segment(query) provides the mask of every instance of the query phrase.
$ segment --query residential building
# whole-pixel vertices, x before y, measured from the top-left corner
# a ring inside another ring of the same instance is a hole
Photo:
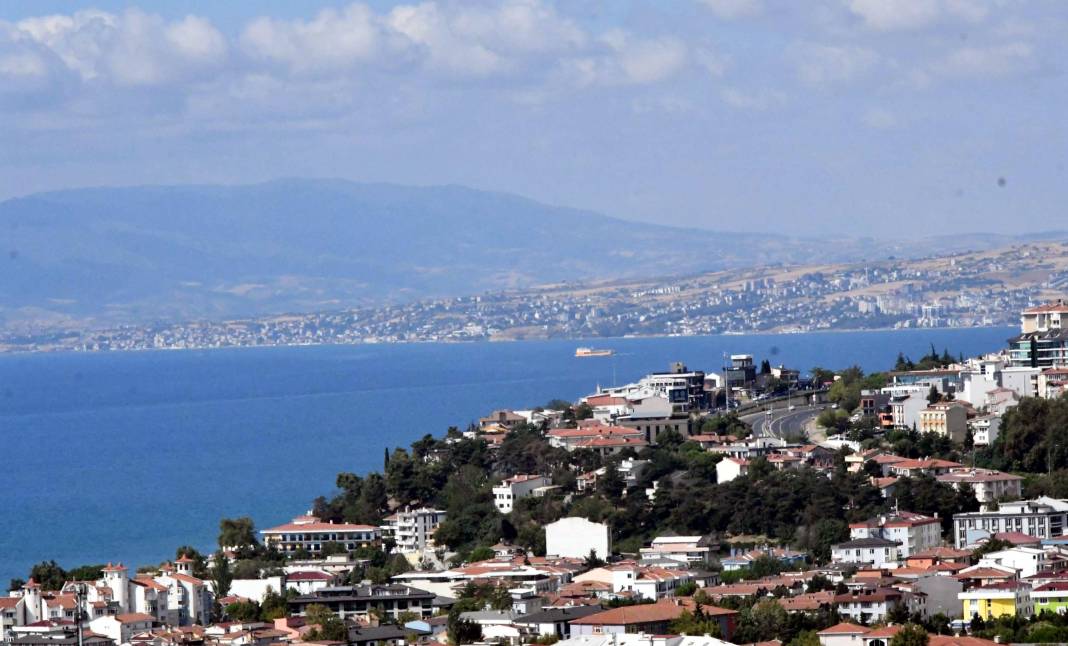
[[[889,401],[894,428],[903,429],[918,427],[920,411],[924,410],[929,404],[924,395],[917,393],[910,394],[896,395]]]
[[[574,638],[591,635],[637,633],[641,632],[660,635],[669,634],[669,624],[692,606],[680,600],[667,600],[651,604],[632,605],[607,610],[579,618],[571,622],[571,632]],[[720,632],[725,640],[730,640],[733,635],[737,611],[710,606],[702,606],[702,610],[707,617],[717,620],[720,625]]]
[[[975,417],[969,421],[969,426],[973,433],[973,445],[979,447],[992,445],[999,435],[1001,418],[998,415],[988,414]]]
[[[890,406],[891,397],[889,394],[874,390],[862,390],[860,400],[860,410],[863,416],[868,417],[875,417],[886,410]]]
[[[717,482],[720,483],[728,482],[738,477],[747,475],[750,463],[747,459],[731,457],[725,457],[716,464]]]
[[[949,437],[954,443],[963,443],[967,432],[967,411],[960,402],[938,402],[927,407],[919,413],[919,420],[918,429],[920,433],[934,433]]]
[[[504,514],[511,513],[514,508],[515,501],[533,495],[534,489],[551,485],[551,479],[544,476],[532,474],[519,474],[506,479],[492,489],[495,505],[500,513]]]
[[[1057,301],[1026,309],[1021,314],[1021,334],[1010,340],[1009,352],[1011,365],[1021,367],[1044,368],[1068,365],[1068,324],[1068,306],[1062,299]]]
[[[1018,532],[1041,539],[1046,539],[1062,536],[1068,523],[1068,501],[1044,497],[1040,497],[1033,500],[1008,502],[1001,503],[996,510],[954,514],[954,541],[957,548],[969,547],[998,533]]]
[[[699,567],[708,563],[711,551],[712,541],[706,536],[657,536],[651,543],[649,547],[644,547],[640,549],[641,558],[645,560],[661,559],[666,558],[685,564]]]
[[[479,425],[482,429],[493,427],[501,428],[509,430],[522,423],[528,421],[524,417],[510,410],[495,410],[487,416],[479,419]]]
[[[839,563],[863,564],[879,568],[896,565],[899,559],[898,549],[899,542],[874,536],[873,537],[859,538],[833,545],[831,549],[832,561]]]
[[[907,511],[899,511],[874,518],[863,522],[850,524],[850,535],[852,539],[873,538],[882,538],[899,544],[897,558],[905,559],[913,554],[934,548],[941,544],[941,527],[939,519]]]
[[[0,642],[9,641],[12,635],[11,629],[16,626],[21,626],[26,624],[25,611],[25,603],[22,597],[14,596],[0,597]]]
[[[611,535],[607,524],[592,522],[582,517],[566,517],[545,526],[546,548],[546,555],[559,557],[584,558],[593,552],[598,558],[605,559],[611,555]]]
[[[571,622],[577,619],[602,612],[603,608],[597,605],[585,605],[547,609],[517,617],[513,622],[524,635],[532,637],[549,637],[554,636],[561,639],[568,639],[571,635]]]
[[[1068,367],[1060,367],[1056,368],[1047,368],[1040,373],[1037,378],[1037,396],[1049,399],[1053,399],[1061,397],[1068,389]]]
[[[1018,578],[1026,578],[1037,574],[1042,570],[1047,569],[1048,560],[1046,550],[1032,547],[1015,547],[987,553],[980,559],[978,566],[996,566],[1004,568],[1009,568],[1016,571]]]
[[[643,431],[623,426],[604,424],[599,422],[593,423],[588,422],[579,424],[578,428],[557,428],[551,429],[546,433],[550,446],[561,448],[572,451],[588,444],[590,440],[609,438],[610,439],[628,439],[632,440],[643,439]]]
[[[370,525],[324,522],[309,513],[295,518],[289,523],[260,531],[266,546],[273,547],[284,554],[291,554],[301,551],[314,555],[320,555],[325,544],[340,544],[345,550],[351,551],[363,546],[372,545],[380,540],[380,529]]]
[[[96,634],[105,636],[118,644],[128,644],[133,635],[150,630],[155,622],[155,617],[142,613],[125,613],[116,615],[106,615],[89,621],[89,630]]]
[[[1008,581],[1006,582],[971,588],[958,594],[958,598],[962,603],[962,616],[968,620],[976,616],[985,620],[1005,616],[1017,616],[1028,617],[1032,615],[1034,611],[1031,599],[1029,585],[1018,581]]]
[[[384,525],[380,528],[383,538],[391,538],[395,543],[397,550],[403,553],[421,552],[433,543],[433,534],[446,517],[446,511],[425,508],[407,509],[395,513],[384,519]]]
[[[963,467],[960,463],[947,460],[929,458],[927,459],[911,459],[897,460],[887,465],[889,474],[899,476],[906,476],[925,475],[936,476],[947,473],[953,469]]]
[[[871,631],[871,628],[847,622],[843,622],[822,630],[817,633],[821,646],[866,646],[862,636]]]
[[[861,623],[871,623],[885,621],[890,612],[906,604],[903,592],[890,588],[877,588],[875,589],[864,589],[835,595],[833,604],[840,616],[844,619]]]
[[[669,371],[652,373],[642,378],[638,382],[616,387],[599,389],[597,395],[621,396],[632,402],[653,398],[666,401],[669,405],[668,414],[687,414],[708,409],[710,400],[706,386],[706,374],[702,371],[691,371],[682,362],[675,362],[669,366]]]
[[[1032,589],[1030,595],[1032,600],[1034,613],[1039,615],[1045,611],[1063,615],[1068,613],[1068,581],[1061,580],[1048,582]]]
[[[1022,494],[1022,485],[1023,477],[994,470],[971,468],[955,468],[944,474],[936,476],[936,480],[950,485],[959,490],[964,486],[970,486],[974,492],[977,499],[984,507],[988,506],[1002,499],[1011,498],[1018,499]]]
[[[606,568],[611,574],[612,593],[634,595],[641,599],[656,601],[675,596],[675,589],[684,584],[690,584],[694,582],[692,575],[685,569],[641,566],[631,561],[610,566]]]
[[[352,618],[365,621],[370,618],[372,610],[377,610],[394,619],[405,613],[413,613],[424,618],[431,617],[434,611],[433,604],[435,597],[433,593],[397,584],[379,585],[337,586],[322,589],[311,595],[304,595],[288,600],[290,612],[300,615],[304,614],[308,606],[315,604],[326,606],[342,619]]]

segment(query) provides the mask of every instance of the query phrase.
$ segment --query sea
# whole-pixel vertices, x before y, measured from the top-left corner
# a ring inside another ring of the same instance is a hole
[[[183,544],[213,550],[221,517],[251,516],[259,528],[274,526],[308,510],[315,496],[334,494],[337,472],[365,473],[382,468],[385,448],[408,445],[425,434],[441,435],[452,425],[463,427],[496,408],[531,408],[557,398],[572,400],[606,386],[631,381],[679,360],[691,368],[718,372],[728,354],[745,353],[806,372],[814,366],[841,368],[856,364],[869,371],[890,369],[899,351],[916,358],[934,348],[968,356],[1001,349],[1014,331],[1012,327],[765,335],[528,341],[500,343],[358,345],[132,352],[0,355],[0,587],[13,577],[25,578],[33,563],[54,559],[64,567],[120,561],[132,566],[159,564]],[[573,351],[583,345],[616,350],[611,358],[576,358]]]

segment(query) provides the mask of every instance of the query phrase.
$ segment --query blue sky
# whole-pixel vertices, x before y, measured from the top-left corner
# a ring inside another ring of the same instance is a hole
[[[69,186],[250,181],[306,175],[419,184],[455,183],[522,194],[547,202],[584,207],[631,219],[724,230],[907,237],[970,231],[1020,232],[1067,228],[1066,195],[1068,5],[1057,0],[689,0],[625,2],[525,0],[332,3],[293,0],[154,2],[5,0],[0,15],[0,198]]]

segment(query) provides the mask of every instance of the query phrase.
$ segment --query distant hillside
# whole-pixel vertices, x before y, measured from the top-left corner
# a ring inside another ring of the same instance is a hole
[[[918,255],[931,251],[931,244],[880,245],[870,240],[813,241],[778,236],[687,230],[625,221],[586,211],[544,205],[525,198],[458,187],[413,187],[328,180],[284,180],[255,185],[93,188],[39,194],[0,203],[0,263],[0,325],[101,325],[314,311],[577,280],[672,275],[764,264],[845,261],[877,255]],[[1005,243],[1005,237],[995,236],[961,242],[974,248]],[[934,244],[943,251],[954,242]]]

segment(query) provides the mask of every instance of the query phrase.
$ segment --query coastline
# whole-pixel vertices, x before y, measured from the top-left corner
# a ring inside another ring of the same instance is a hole
[[[35,349],[0,347],[0,359],[13,356],[75,354],[85,355],[98,354],[198,351],[312,347],[342,347],[428,345],[463,345],[519,343],[533,341],[544,342],[549,341],[596,342],[637,339],[706,338],[810,335],[815,334],[850,334],[874,332],[886,332],[955,331],[1009,328],[1015,327],[1010,322],[1003,325],[971,326],[912,327],[833,328],[813,330],[768,331],[723,332],[715,334],[631,334],[620,336],[577,337],[565,336],[555,336],[520,338],[440,339],[425,339],[360,342],[346,343],[342,342],[247,344],[192,346],[184,347],[154,347],[91,349],[84,349],[64,347],[51,349]]]

